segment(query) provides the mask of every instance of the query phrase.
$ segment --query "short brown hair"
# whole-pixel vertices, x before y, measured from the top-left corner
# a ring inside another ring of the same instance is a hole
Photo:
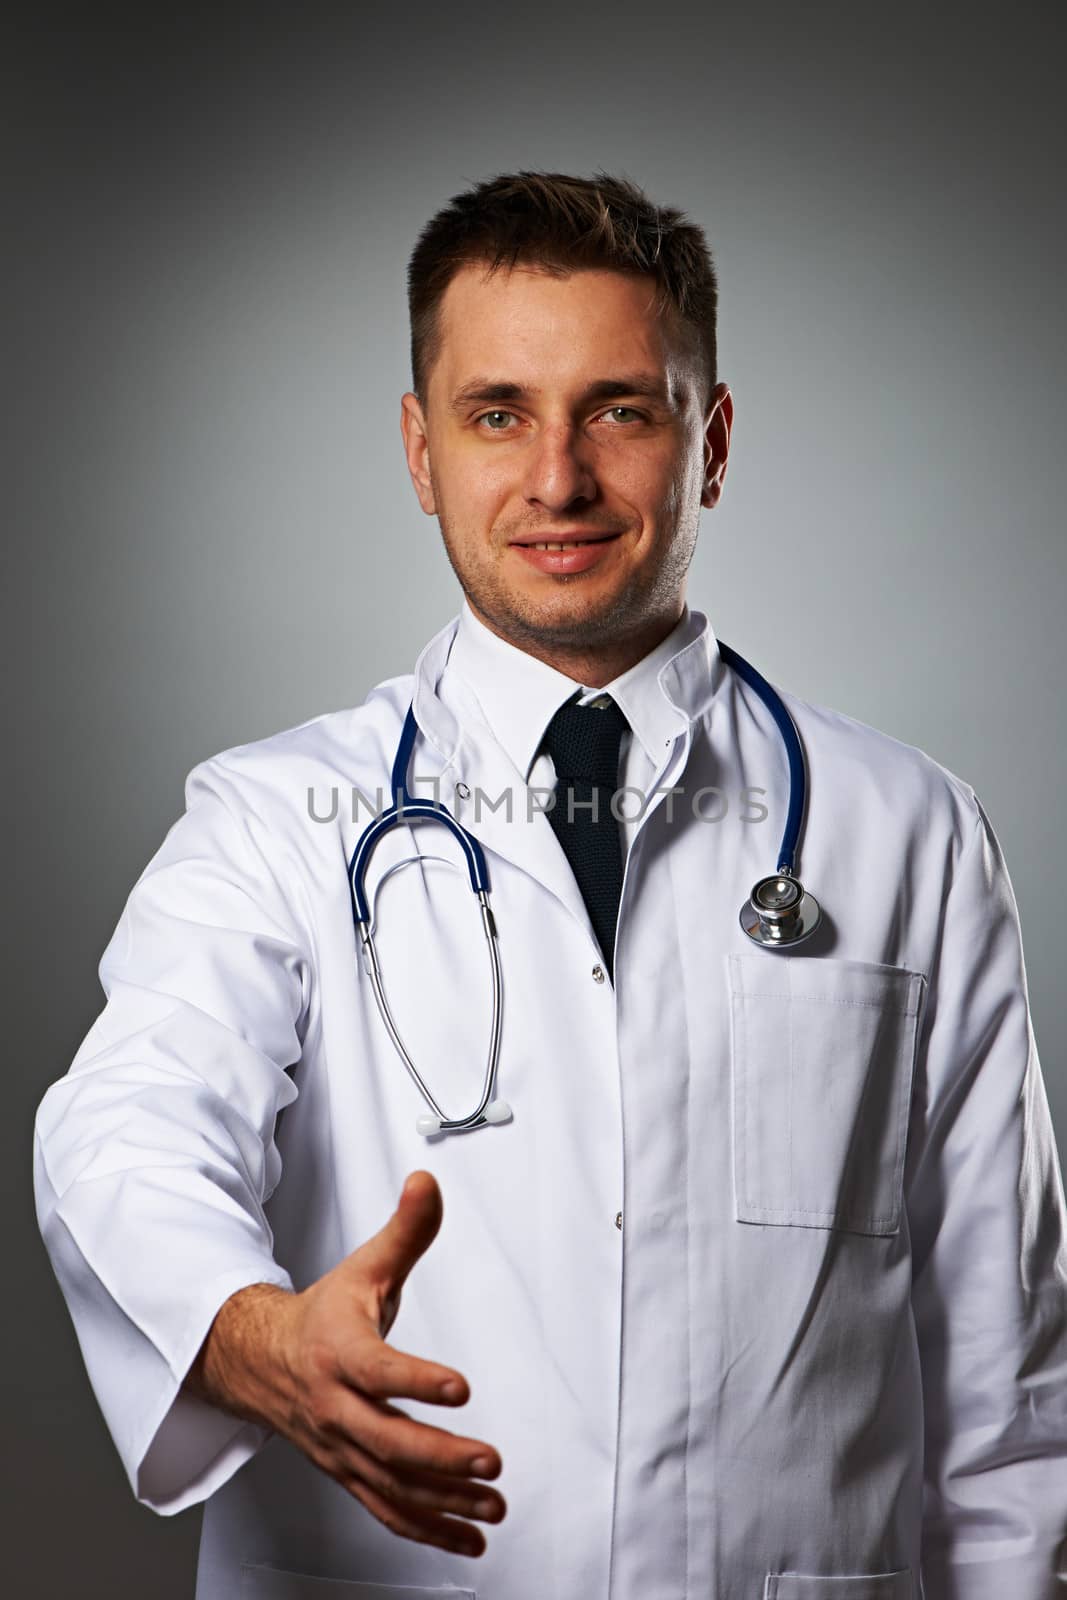
[[[408,263],[408,284],[413,392],[424,406],[430,373],[441,351],[439,307],[450,280],[462,266],[484,260],[491,272],[520,262],[562,276],[579,269],[605,269],[653,277],[658,286],[656,308],[661,315],[670,308],[697,337],[706,383],[703,405],[705,410],[717,380],[716,318],[718,282],[704,232],[675,208],[655,206],[634,182],[600,173],[591,179],[526,170],[493,177],[454,197],[423,227]]]

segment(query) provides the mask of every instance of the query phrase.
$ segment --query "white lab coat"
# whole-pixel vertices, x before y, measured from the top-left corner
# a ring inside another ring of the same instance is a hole
[[[413,679],[420,734],[414,765],[486,847],[506,990],[499,1089],[515,1110],[511,1123],[427,1144],[414,1128],[423,1104],[393,1050],[357,962],[346,862],[370,812],[352,821],[351,795],[386,788],[413,677],[382,683],[364,704],[205,761],[189,775],[186,810],[135,887],[100,967],[108,1004],[38,1112],[35,1164],[39,1221],[101,1406],[138,1499],[165,1514],[206,1499],[197,1600],[398,1600],[437,1595],[540,1600],[1052,1600],[1067,1526],[1067,1250],[1063,1187],[1029,1016],[1016,908],[1000,849],[974,791],[917,749],[782,691],[806,749],[811,791],[799,870],[824,907],[826,929],[793,954],[760,952],[741,933],[737,912],[753,881],[774,869],[788,791],[784,747],[761,701],[723,664],[710,626],[663,669],[658,682],[678,736],[664,741],[658,795],[633,835],[620,908],[615,987],[596,978],[601,961],[575,881],[547,820],[464,801],[455,785],[522,798],[522,779],[477,717],[460,726],[439,694],[455,620],[422,651]],[[180,1384],[224,1298],[252,1281],[306,1286],[381,1227],[414,1167],[432,1169],[444,1193],[444,1226],[406,1285],[393,1342],[466,1373],[473,1396],[461,1412],[409,1403],[410,1414],[496,1444],[509,1511],[476,1561],[396,1538],[286,1442],[181,1394]],[[380,958],[399,1024],[445,1109],[462,1115],[478,1100],[488,1034],[488,962],[467,877],[425,856],[457,856],[442,828],[393,832],[375,854]],[[764,788],[765,822],[739,801],[744,789]]]

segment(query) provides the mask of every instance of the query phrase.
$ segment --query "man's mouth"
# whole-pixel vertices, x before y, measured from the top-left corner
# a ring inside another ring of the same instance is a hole
[[[610,562],[610,557],[601,554],[602,547],[616,542],[623,536],[618,531],[590,535],[576,530],[563,532],[555,539],[532,539],[512,542],[512,547],[528,566],[549,577],[572,577]]]
[[[511,542],[522,548],[558,551],[611,540],[620,536],[616,531],[590,535],[564,533],[553,540],[522,539]]]
[[[616,537],[615,535],[606,535],[596,539],[569,540],[565,542],[548,542],[525,545],[524,548],[530,548],[540,550],[560,551],[573,548],[580,548],[589,544],[602,542],[606,539]]]

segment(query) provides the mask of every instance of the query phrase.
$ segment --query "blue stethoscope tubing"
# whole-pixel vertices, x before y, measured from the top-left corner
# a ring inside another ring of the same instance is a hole
[[[752,665],[727,644],[719,642],[719,655],[759,696],[776,722],[786,749],[789,772],[789,798],[786,821],[778,854],[778,873],[792,873],[805,810],[807,789],[805,761],[796,728],[789,713],[775,690]]]
[[[370,978],[381,1016],[397,1051],[431,1111],[417,1118],[417,1131],[425,1135],[466,1131],[474,1127],[509,1120],[511,1113],[506,1103],[494,1098],[500,1041],[502,1002],[502,979],[495,921],[489,902],[489,876],[483,848],[440,802],[412,796],[408,787],[408,770],[417,732],[413,704],[408,709],[390,777],[394,804],[379,814],[362,833],[347,868],[364,966]],[[458,842],[465,857],[473,893],[478,901],[489,955],[492,984],[492,1015],[489,1050],[481,1097],[475,1110],[463,1119],[447,1118],[413,1061],[397,1029],[385,993],[380,964],[373,939],[371,908],[366,894],[365,877],[370,857],[381,837],[396,826],[419,820],[430,820],[443,824]]]
[[[384,1024],[397,1051],[431,1111],[417,1118],[417,1130],[424,1135],[469,1131],[476,1127],[509,1120],[512,1112],[505,1102],[494,1097],[500,1046],[502,983],[496,925],[489,902],[489,875],[483,848],[441,802],[411,796],[407,775],[418,730],[412,703],[408,708],[391,773],[391,791],[395,803],[375,817],[358,839],[347,869],[361,954]],[[375,845],[394,827],[422,820],[438,822],[447,828],[463,851],[473,892],[478,902],[492,976],[492,1016],[488,1056],[479,1105],[466,1118],[446,1118],[407,1050],[397,1028],[386,997],[372,930],[372,912],[364,880]],[[785,746],[789,770],[789,800],[776,873],[757,882],[740,913],[741,926],[750,939],[767,950],[787,948],[810,936],[821,919],[818,904],[795,876],[794,867],[807,800],[806,764],[796,726],[776,691],[756,669],[727,644],[718,641],[719,656],[755,691],[774,719]]]

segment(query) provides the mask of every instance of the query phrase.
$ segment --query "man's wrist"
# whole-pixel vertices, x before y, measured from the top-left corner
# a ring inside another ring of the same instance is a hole
[[[284,1331],[297,1296],[279,1284],[259,1283],[246,1286],[230,1296],[219,1309],[182,1386],[201,1400],[246,1420],[273,1428],[285,1401],[287,1368],[283,1357]]]

